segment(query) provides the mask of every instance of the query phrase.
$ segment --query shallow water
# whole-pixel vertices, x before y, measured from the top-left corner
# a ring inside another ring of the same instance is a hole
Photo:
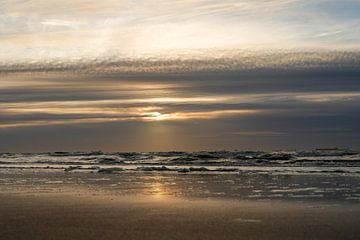
[[[243,173],[230,174],[200,173],[183,174],[168,172],[122,172],[118,174],[106,174],[82,172],[64,172],[34,169],[33,170],[3,169],[0,173],[0,188],[1,192],[19,193],[23,194],[27,192],[31,194],[39,191],[51,193],[60,192],[70,188],[82,190],[99,195],[109,193],[113,195],[139,195],[157,198],[176,198],[197,199],[210,198],[238,200],[268,200],[313,201],[324,201],[338,203],[360,203],[360,175],[350,175],[342,173],[314,174],[297,174]]]

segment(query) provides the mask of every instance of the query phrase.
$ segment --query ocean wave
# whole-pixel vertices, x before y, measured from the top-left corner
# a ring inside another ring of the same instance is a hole
[[[260,171],[261,170],[272,171],[276,172],[279,167],[287,170],[292,169],[293,173],[298,171],[305,172],[302,168],[306,168],[308,172],[357,172],[352,170],[360,167],[360,153],[349,149],[335,149],[319,149],[308,151],[277,151],[273,152],[253,151],[212,151],[190,152],[149,152],[127,153],[122,152],[116,153],[104,153],[100,151],[92,152],[68,152],[38,153],[34,154],[28,153],[0,153],[0,168],[60,168],[66,171],[85,170],[91,169],[105,173],[113,171],[119,172],[120,168],[135,171],[171,171],[183,173],[190,172],[238,172],[248,168],[255,168]]]

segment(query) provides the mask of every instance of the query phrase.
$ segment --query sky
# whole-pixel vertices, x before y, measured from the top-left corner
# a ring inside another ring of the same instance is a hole
[[[60,2],[51,0],[0,0],[0,152],[82,151],[101,150],[105,151],[236,150],[308,149],[322,147],[346,147],[360,149],[360,9],[360,0],[317,0],[311,1],[289,0],[246,0],[242,1],[196,0],[132,0],[64,0]]]

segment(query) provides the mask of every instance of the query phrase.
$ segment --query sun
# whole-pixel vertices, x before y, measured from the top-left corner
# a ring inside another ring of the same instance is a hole
[[[142,119],[148,120],[155,121],[160,121],[167,120],[172,118],[170,114],[163,114],[159,112],[148,112],[144,114],[146,116]]]

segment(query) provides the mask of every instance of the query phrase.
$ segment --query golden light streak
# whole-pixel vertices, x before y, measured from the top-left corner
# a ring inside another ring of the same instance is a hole
[[[38,113],[55,114],[100,114],[104,115],[125,114],[145,114],[149,113],[153,114],[152,119],[171,119],[176,118],[180,114],[174,113],[169,114],[165,113],[158,114],[159,110],[163,110],[166,108],[172,109],[172,104],[193,104],[205,106],[209,104],[228,104],[264,102],[269,100],[276,101],[293,100],[311,102],[321,102],[342,101],[351,100],[355,98],[359,98],[360,94],[356,92],[349,92],[345,93],[315,93],[307,94],[303,93],[295,94],[290,94],[284,93],[280,96],[276,94],[250,94],[203,97],[170,97],[156,98],[152,97],[144,98],[119,99],[101,100],[87,100],[65,101],[20,102],[10,103],[0,103],[0,114],[34,114]]]
[[[110,114],[133,113],[155,110],[159,108],[155,106],[147,106],[137,107],[123,106],[129,104],[158,104],[185,103],[190,104],[213,103],[223,103],[230,99],[227,97],[191,97],[177,98],[154,98],[126,99],[104,100],[94,100],[90,101],[86,100],[82,101],[81,100],[75,101],[54,101],[32,102],[4,103],[0,103],[0,113],[6,114],[35,113],[62,114],[89,114],[87,113],[96,114]]]
[[[72,119],[56,120],[42,120],[16,121],[12,121],[12,123],[4,123],[0,124],[0,129],[3,128],[28,127],[33,126],[60,125],[71,124],[83,124],[102,123],[111,122],[134,121],[143,121],[147,122],[158,121],[182,121],[194,119],[208,119],[221,118],[233,116],[244,115],[256,114],[264,111],[262,110],[219,110],[215,111],[209,111],[187,112],[165,113],[163,114],[159,112],[147,112],[139,113],[141,112],[120,116],[113,116],[101,117]]]

